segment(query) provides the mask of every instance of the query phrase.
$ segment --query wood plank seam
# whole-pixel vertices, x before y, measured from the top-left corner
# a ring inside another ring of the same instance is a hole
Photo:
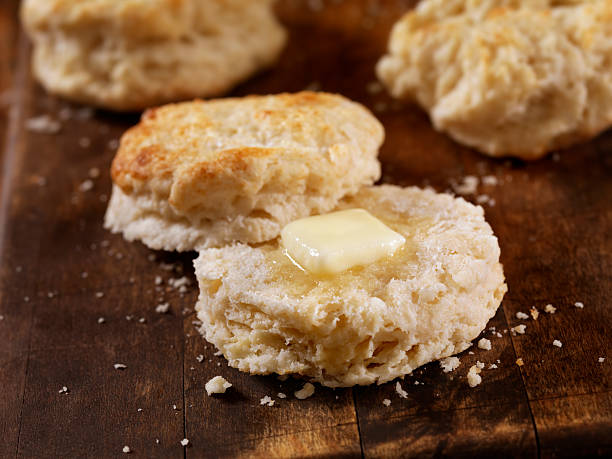
[[[2,175],[0,195],[0,266],[4,263],[5,252],[4,247],[6,237],[7,221],[10,206],[17,175],[15,171],[23,154],[23,149],[18,149],[18,141],[20,128],[23,124],[23,115],[25,87],[27,83],[27,74],[29,67],[29,47],[24,33],[20,29],[16,45],[18,50],[16,72],[11,84],[12,104],[9,110],[9,121],[2,159]],[[23,412],[25,401],[26,384],[30,362],[33,322],[33,308],[31,307],[28,319],[28,332],[26,358],[26,363],[24,371],[24,383],[21,398],[15,457],[18,457],[22,426]]]
[[[526,382],[523,373],[520,367],[518,369],[520,376],[522,384],[523,392],[526,400],[533,429],[536,443],[537,458],[541,458],[541,448],[540,443],[539,434],[536,423],[535,418],[529,397]],[[510,329],[510,323],[507,316],[506,311],[502,303],[503,316],[505,323],[506,329]],[[512,334],[510,337],[510,343],[511,343],[515,360],[518,356]]]
[[[353,408],[355,413],[355,417],[357,421],[357,427],[359,439],[361,455],[362,459],[365,457],[364,452],[363,440],[361,430],[360,420],[359,413],[357,406],[355,390],[351,387],[351,391],[353,403]]]

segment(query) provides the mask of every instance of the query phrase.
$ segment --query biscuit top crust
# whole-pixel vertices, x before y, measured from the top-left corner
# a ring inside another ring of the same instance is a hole
[[[124,134],[111,169],[112,180],[128,195],[150,195],[157,200],[167,200],[174,211],[182,215],[204,214],[208,218],[233,217],[256,208],[257,195],[278,195],[281,202],[289,194],[304,194],[328,197],[338,193],[338,182],[349,183],[349,188],[370,184],[379,177],[379,165],[376,158],[384,133],[382,126],[364,107],[341,96],[323,93],[303,92],[268,96],[254,96],[172,104],[144,112],[140,123]]]
[[[129,39],[141,39],[145,40],[156,39],[177,39],[189,32],[208,32],[214,35],[221,18],[229,19],[243,8],[258,4],[271,5],[273,0],[113,0],[24,0],[22,15],[24,23],[29,30],[58,28],[73,32],[104,28],[107,34],[117,34]]]

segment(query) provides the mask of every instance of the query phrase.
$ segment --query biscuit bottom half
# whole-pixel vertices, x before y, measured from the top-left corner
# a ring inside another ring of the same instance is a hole
[[[483,209],[461,199],[427,190],[384,185],[364,188],[356,195],[342,200],[337,209],[364,208],[407,239],[407,243],[392,256],[368,265],[356,267],[335,275],[319,276],[304,271],[292,263],[278,240],[254,246],[239,244],[217,249],[203,249],[194,263],[200,292],[196,308],[203,335],[220,350],[233,367],[255,374],[297,374],[331,387],[337,387],[386,382],[409,373],[426,363],[466,350],[494,315],[506,291],[498,241],[483,216]]]

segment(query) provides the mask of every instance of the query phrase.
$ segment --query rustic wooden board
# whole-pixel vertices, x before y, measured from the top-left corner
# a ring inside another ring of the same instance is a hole
[[[500,184],[478,188],[496,200],[495,206],[485,206],[487,217],[499,238],[510,291],[490,325],[503,333],[501,339],[486,331],[494,346],[490,352],[475,348],[462,354],[460,368],[445,375],[436,363],[427,365],[401,382],[409,398],[399,399],[393,383],[375,387],[335,390],[318,387],[314,396],[301,402],[291,396],[302,382],[271,377],[251,377],[230,368],[196,332],[192,308],[197,295],[190,254],[179,255],[151,251],[106,233],[101,224],[110,188],[107,171],[120,133],[137,121],[137,115],[118,115],[97,111],[90,117],[76,106],[45,94],[32,80],[29,70],[29,47],[16,22],[16,2],[0,3],[0,136],[2,155],[0,198],[0,370],[0,457],[116,457],[127,444],[135,457],[281,457],[330,456],[349,457],[494,456],[547,457],[612,455],[612,419],[609,292],[612,268],[612,132],[537,163],[488,159],[456,144],[433,130],[426,116],[415,106],[395,103],[383,92],[373,94],[365,88],[374,80],[373,66],[383,51],[390,26],[414,1],[325,0],[321,1],[282,0],[277,11],[290,29],[290,42],[277,67],[238,87],[234,94],[296,91],[307,87],[340,92],[371,107],[384,124],[388,137],[381,151],[385,182],[433,187],[441,192],[465,175],[496,175]],[[27,131],[25,121],[42,113],[61,120],[62,130],[54,136]],[[222,397],[206,397],[204,383],[220,373],[235,385]],[[533,305],[541,311],[537,321],[527,320],[527,334],[515,336],[503,331],[519,323],[515,312],[527,312]],[[471,390],[464,379],[468,368],[478,360],[487,364],[481,385]],[[182,292],[170,286],[168,280],[185,276],[190,283]],[[271,407],[259,405],[262,396],[287,393]],[[155,305],[168,301],[171,313],[155,314]],[[548,302],[558,307],[554,315],[542,312]],[[90,191],[79,188],[89,178],[94,184]],[[178,442],[185,437],[191,441],[186,450]],[[563,348],[551,346],[554,339],[563,341]],[[526,363],[520,368],[514,363],[519,356]],[[127,365],[125,370],[114,369],[115,362]],[[572,306],[577,300],[585,304],[582,310]],[[66,385],[68,394],[57,392]]]

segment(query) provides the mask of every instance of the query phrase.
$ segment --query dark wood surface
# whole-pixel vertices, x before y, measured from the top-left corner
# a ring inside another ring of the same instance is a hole
[[[485,205],[487,217],[499,238],[509,291],[491,325],[503,333],[501,339],[484,332],[492,341],[492,351],[474,348],[461,354],[461,366],[452,373],[443,374],[437,362],[425,366],[401,382],[409,398],[398,398],[393,384],[337,390],[317,388],[314,396],[301,402],[291,395],[303,383],[271,377],[252,377],[233,369],[196,333],[192,309],[197,295],[190,254],[181,255],[150,251],[140,244],[130,244],[102,229],[102,219],[110,189],[108,170],[117,139],[138,117],[96,111],[91,118],[74,117],[61,121],[61,132],[51,135],[27,131],[26,119],[48,113],[54,119],[78,107],[46,94],[31,80],[28,43],[16,24],[16,1],[0,3],[0,140],[2,144],[0,204],[0,457],[117,457],[128,444],[134,457],[212,457],[291,456],[384,457],[463,456],[570,457],[612,454],[611,332],[610,294],[612,266],[612,131],[584,144],[533,163],[489,159],[456,144],[433,130],[424,113],[414,106],[394,103],[384,92],[373,94],[365,88],[374,78],[373,66],[384,50],[389,26],[415,2],[352,0],[299,1],[281,0],[278,11],[290,31],[290,41],[277,67],[238,87],[234,94],[296,91],[307,87],[339,92],[371,107],[384,124],[388,135],[381,152],[385,181],[405,185],[429,185],[442,192],[466,175],[496,175],[500,184],[478,188],[496,200],[495,206]],[[222,397],[207,397],[203,384],[219,373],[235,385]],[[477,360],[491,364],[499,360],[498,369],[483,369],[481,385],[470,389],[464,375]],[[504,330],[519,323],[516,311],[528,312],[533,305],[541,311],[537,321],[527,319],[527,334],[514,336]],[[167,280],[185,275],[192,282],[184,293],[168,287]],[[288,393],[272,407],[260,406],[262,396]],[[93,167],[101,171],[88,192],[80,189]],[[163,299],[171,304],[171,314],[156,314],[154,308]],[[558,308],[554,315],[542,312],[547,302]],[[128,365],[123,371],[112,368],[115,362]],[[186,449],[178,443],[185,437],[191,441]],[[560,349],[551,344],[556,338],[564,344]],[[156,286],[156,275],[165,280]],[[583,310],[572,306],[583,301]],[[68,394],[57,392],[66,385]]]

